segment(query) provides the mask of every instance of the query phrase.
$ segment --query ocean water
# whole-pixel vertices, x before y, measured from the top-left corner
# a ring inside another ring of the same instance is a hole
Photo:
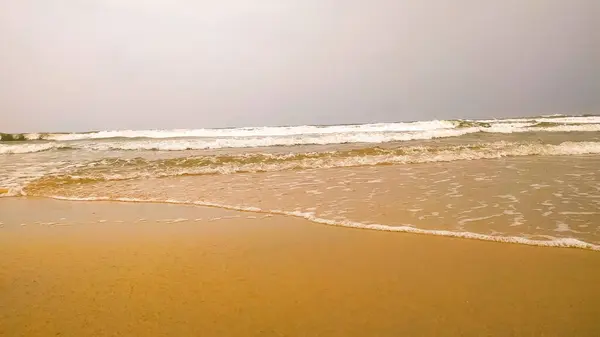
[[[571,247],[600,250],[600,116],[549,116],[502,120],[459,120],[349,125],[177,130],[132,130],[67,133],[0,134],[0,197],[42,197],[70,200],[111,200],[125,202],[175,203],[210,206],[263,214],[280,214],[308,219],[321,224],[374,230],[407,232],[546,246]]]

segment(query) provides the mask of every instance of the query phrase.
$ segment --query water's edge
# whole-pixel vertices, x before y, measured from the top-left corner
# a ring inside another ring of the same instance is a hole
[[[85,198],[54,196],[36,197],[37,198],[76,202],[91,202],[96,201],[126,203],[137,203],[170,204],[207,207],[249,213],[275,215],[292,217],[304,219],[314,223],[338,227],[352,228],[357,229],[407,233],[425,235],[429,235],[503,243],[508,243],[542,247],[571,248],[575,248],[596,251],[600,251],[600,245],[596,245],[578,240],[573,238],[565,238],[550,240],[535,240],[514,236],[497,236],[468,232],[456,232],[444,230],[429,230],[417,228],[410,225],[396,226],[391,226],[383,224],[367,224],[351,221],[338,221],[316,217],[312,212],[303,212],[279,210],[267,210],[256,207],[242,206],[221,204],[207,201],[185,201],[169,199],[165,200],[151,199],[116,198],[100,197],[93,197]],[[29,197],[19,197],[27,199]]]

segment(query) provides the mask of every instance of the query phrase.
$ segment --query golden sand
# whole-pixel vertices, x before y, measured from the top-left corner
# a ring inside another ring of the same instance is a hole
[[[0,231],[0,336],[411,336],[600,336],[600,253],[575,249],[548,248],[323,226],[300,219],[277,216],[261,218],[255,214],[187,206],[138,204],[69,202],[7,199],[0,201],[1,226]]]

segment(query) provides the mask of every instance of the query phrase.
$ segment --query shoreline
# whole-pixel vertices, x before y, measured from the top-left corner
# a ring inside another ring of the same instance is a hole
[[[577,249],[548,249],[523,245],[492,244],[480,241],[422,235],[391,234],[378,231],[359,231],[316,224],[303,219],[276,215],[260,217],[255,214],[197,206],[102,202],[74,202],[45,199],[14,199],[9,208],[5,200],[0,200],[4,223],[0,230],[0,242],[3,252],[0,262],[0,334],[38,336],[59,334],[68,335],[202,335],[217,336],[322,335],[339,336],[455,335],[468,336],[495,335],[596,336],[600,331],[597,319],[600,315],[600,255],[593,251]]]
[[[168,200],[117,198],[100,197],[94,198],[60,197],[61,196],[33,197],[16,197],[25,200],[30,199],[51,200],[71,202],[103,202],[126,203],[137,203],[175,205],[205,207],[245,213],[266,214],[304,219],[313,223],[329,226],[373,231],[392,232],[463,239],[490,242],[514,244],[530,246],[553,248],[573,248],[600,252],[600,246],[573,238],[558,238],[554,240],[536,240],[515,236],[495,236],[465,231],[461,232],[442,230],[435,230],[423,229],[409,225],[403,226],[393,226],[381,224],[367,224],[345,220],[332,220],[316,217],[313,213],[293,212],[278,210],[266,210],[256,207],[250,207],[231,205],[200,201],[192,202],[173,200]]]

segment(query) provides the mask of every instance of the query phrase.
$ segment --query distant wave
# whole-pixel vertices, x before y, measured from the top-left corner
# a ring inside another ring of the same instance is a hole
[[[407,133],[395,133],[373,132],[314,135],[285,136],[245,137],[216,138],[210,139],[203,138],[169,139],[141,139],[121,141],[117,140],[105,140],[101,142],[71,143],[54,142],[44,143],[0,144],[0,154],[11,154],[30,153],[61,149],[74,149],[94,151],[172,151],[195,150],[229,148],[244,148],[282,146],[342,144],[349,143],[381,143],[395,141],[422,140],[436,138],[454,137],[470,133],[469,129],[444,129]]]
[[[600,132],[600,116],[576,117],[566,117],[562,116],[516,119],[471,121],[464,120],[431,121],[407,123],[388,123],[352,125],[238,128],[226,129],[107,131],[85,133],[1,134],[0,154],[19,154],[55,150],[120,151],[173,151],[230,148],[239,148],[304,145],[318,145],[352,143],[375,143],[455,137],[478,132],[495,133],[548,132]]]
[[[97,182],[168,177],[173,176],[227,174],[255,172],[273,172],[286,170],[404,164],[489,159],[508,157],[576,155],[600,154],[600,142],[564,142],[557,145],[532,143],[495,142],[471,145],[433,146],[414,146],[389,149],[374,147],[341,151],[315,152],[287,154],[255,153],[203,156],[151,160],[140,158],[129,159],[109,158],[90,162],[71,171],[45,177],[31,184],[28,189],[44,190],[48,187]]]
[[[387,132],[411,132],[454,128],[457,124],[452,121],[426,121],[424,122],[400,123],[388,123],[345,125],[319,126],[261,127],[234,128],[222,129],[188,129],[166,130],[129,130],[105,131],[82,133],[44,133],[14,134],[0,134],[1,140],[5,141],[18,140],[16,141],[39,140],[64,141],[119,138],[153,138],[157,139],[174,138],[209,138],[232,137],[275,137],[301,135],[323,135],[340,133]]]

